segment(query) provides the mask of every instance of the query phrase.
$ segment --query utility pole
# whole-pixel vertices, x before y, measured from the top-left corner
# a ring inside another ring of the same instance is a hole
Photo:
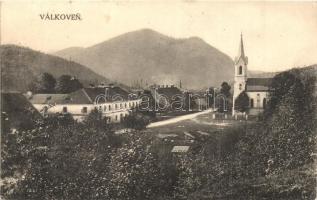
[[[215,108],[216,98],[215,92],[216,88],[213,88],[213,94],[214,92],[213,97],[214,103],[213,101],[214,106],[213,104],[214,110],[215,112]]]

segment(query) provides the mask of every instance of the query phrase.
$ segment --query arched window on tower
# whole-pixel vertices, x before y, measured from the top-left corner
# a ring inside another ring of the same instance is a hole
[[[239,75],[242,75],[242,66],[239,66]]]

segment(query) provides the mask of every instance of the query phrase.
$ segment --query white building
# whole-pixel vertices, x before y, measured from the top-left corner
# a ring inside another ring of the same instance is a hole
[[[248,78],[248,58],[249,57],[245,56],[242,34],[241,35],[241,39],[240,43],[238,56],[234,59],[235,67],[234,84],[233,99],[233,103],[232,114],[234,115],[236,114],[235,107],[235,101],[240,94],[245,91],[249,98],[249,114],[256,115],[263,111],[267,103],[269,96],[269,89],[272,79],[273,78]]]
[[[69,94],[36,94],[27,96],[28,99],[38,111],[40,111],[43,115],[53,113],[70,113],[76,119],[80,121],[84,119],[90,112],[96,108],[102,111],[103,116],[108,118],[108,122],[113,123],[118,123],[125,117],[131,113],[132,109],[138,107],[141,101],[141,100],[137,98],[135,94],[130,94],[126,91],[119,87],[111,86],[105,86],[101,87],[95,87],[85,88],[81,89]]]

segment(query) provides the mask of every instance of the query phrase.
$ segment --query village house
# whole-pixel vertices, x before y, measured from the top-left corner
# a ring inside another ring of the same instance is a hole
[[[233,98],[233,102],[232,113],[233,115],[237,114],[235,110],[235,101],[240,94],[245,91],[249,98],[249,115],[256,115],[262,112],[267,104],[269,96],[269,92],[272,78],[249,78],[247,73],[248,69],[248,58],[245,54],[244,49],[243,39],[241,33],[241,37],[238,56],[234,59],[235,66],[234,85]]]
[[[28,94],[26,95],[28,99],[38,111],[44,115],[56,113],[70,113],[73,117],[79,121],[82,121],[90,112],[96,108],[101,111],[104,117],[107,117],[108,123],[118,123],[122,121],[122,119],[131,113],[133,109],[139,106],[141,100],[134,94],[130,93],[119,87],[115,86],[103,86],[83,88],[71,93],[67,94]]]
[[[163,111],[171,111],[171,110],[175,111],[183,107],[184,99],[184,95],[182,91],[180,89],[173,85],[154,85],[150,87],[151,94],[156,104],[156,110]]]

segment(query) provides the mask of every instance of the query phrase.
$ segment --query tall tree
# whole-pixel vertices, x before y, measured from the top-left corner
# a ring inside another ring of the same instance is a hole
[[[316,126],[314,124],[316,104],[316,97],[314,97],[314,91],[315,77],[303,74],[300,70],[296,69],[290,71],[284,72],[278,75],[274,78],[272,86],[271,101],[265,114],[266,118],[269,136],[265,145],[269,147],[268,154],[274,162],[275,168],[293,168],[304,164],[312,160],[310,156],[314,149],[314,142]]]
[[[51,74],[47,73],[43,73],[39,75],[38,75],[34,81],[29,85],[29,89],[35,93],[52,93],[56,90],[54,90],[56,84],[56,80],[55,79]]]
[[[220,92],[228,98],[229,96],[230,98],[230,93],[231,87],[227,82],[223,82],[221,85],[221,87]]]
[[[249,98],[245,91],[241,92],[240,94],[235,101],[235,109],[241,112],[246,112],[248,110],[249,106]]]
[[[62,75],[57,79],[57,83],[56,84],[55,89],[57,93],[68,93],[73,92],[83,87],[83,86],[79,81],[79,80],[74,77],[73,77],[69,75]]]

